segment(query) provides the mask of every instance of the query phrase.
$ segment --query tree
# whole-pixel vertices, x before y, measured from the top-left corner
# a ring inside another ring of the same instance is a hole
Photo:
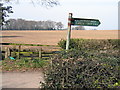
[[[49,21],[51,20],[45,21],[34,21],[30,20],[30,21],[23,19],[9,19],[9,23],[5,25],[4,26],[3,30],[52,30],[59,29],[63,28],[63,24],[61,22]]]
[[[2,27],[2,26],[5,22],[5,17],[9,16],[7,15],[7,11],[8,13],[12,13],[11,9],[12,7],[11,6],[5,7],[4,8],[2,3],[0,3],[0,27]],[[52,7],[56,5],[60,5],[59,4],[58,0],[28,0],[30,1],[34,4],[37,3],[41,5],[48,7]],[[4,3],[11,2],[17,2],[22,0],[0,0],[2,2],[6,2]],[[37,28],[37,25],[34,26]],[[41,3],[42,4],[40,4],[40,3]]]
[[[57,30],[62,29],[63,28],[63,24],[61,22],[57,22],[56,24],[57,28]]]
[[[0,27],[1,27],[8,22],[5,20],[6,19],[4,18],[9,16],[8,13],[13,13],[12,8],[11,6],[4,7],[2,3],[0,3]]]
[[[46,6],[52,7],[56,5],[60,5],[59,4],[58,0],[28,0],[34,4],[37,3],[41,5]],[[18,2],[22,0],[0,0],[0,1],[7,2]]]

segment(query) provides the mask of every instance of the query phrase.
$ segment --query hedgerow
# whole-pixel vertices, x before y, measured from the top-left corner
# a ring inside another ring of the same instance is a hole
[[[93,52],[94,51],[80,50],[71,50],[67,51],[63,51],[60,53],[52,57],[51,61],[49,65],[46,69],[45,76],[45,83],[42,83],[42,88],[50,89],[53,88],[61,89],[62,88],[119,88],[120,86],[120,65],[119,67],[120,62],[120,58],[118,54],[117,55],[118,51],[116,50],[108,51],[101,51],[101,52],[97,50]],[[112,52],[113,51],[113,53],[109,53]]]
[[[74,49],[87,50],[85,49],[90,50],[102,50],[115,49],[119,49],[120,47],[120,39],[109,39],[103,40],[89,39],[71,39],[70,42],[69,49]],[[58,44],[61,48],[65,49],[66,45],[66,40],[61,40]]]

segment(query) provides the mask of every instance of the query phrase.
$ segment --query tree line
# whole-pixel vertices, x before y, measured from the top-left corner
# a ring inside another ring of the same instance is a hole
[[[8,20],[9,22],[3,26],[3,30],[58,30],[62,29],[64,25],[60,22],[50,21],[51,20],[43,21],[31,21],[33,20],[30,21],[22,19],[10,19]]]
[[[13,13],[12,8],[11,6],[4,7],[2,2],[1,4],[0,2],[0,28],[3,30],[54,30],[58,29],[56,30],[63,29],[64,25],[60,22],[56,22],[48,20],[49,21],[29,21],[22,19],[10,19],[9,22],[5,20],[6,19],[4,18],[9,16],[8,13]],[[76,26],[78,27],[73,27],[72,30],[84,30],[86,29],[82,26]],[[52,1],[47,1],[45,0],[45,3],[54,2],[51,0]],[[52,3],[50,3],[50,5],[53,4],[57,5],[58,4]],[[8,0],[4,0],[2,1],[6,1]],[[58,1],[53,1],[56,2]],[[9,3],[9,0],[8,1]]]
[[[49,20],[45,21],[38,21],[28,20],[30,21],[23,19],[10,19],[6,22],[9,22],[7,24],[3,25],[3,30],[61,30],[62,29],[63,31],[64,27],[64,26],[61,22],[57,22]],[[76,26],[72,27],[72,30],[84,30],[86,29],[82,26]],[[68,28],[65,29],[66,31],[67,29]]]

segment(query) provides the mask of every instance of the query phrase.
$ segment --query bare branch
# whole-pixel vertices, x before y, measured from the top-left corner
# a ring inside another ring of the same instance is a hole
[[[59,5],[59,1],[57,0],[29,0],[33,5],[38,4],[43,5],[41,6],[52,7],[58,5]],[[1,1],[6,3],[11,2],[17,2],[17,3],[21,1],[22,0],[0,0]]]

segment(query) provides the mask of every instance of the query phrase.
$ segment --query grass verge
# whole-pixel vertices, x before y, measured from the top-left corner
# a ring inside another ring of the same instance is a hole
[[[58,46],[56,45],[46,45],[34,44],[24,44],[12,43],[2,43],[2,45],[19,45],[32,46]]]
[[[34,59],[32,60],[28,58],[23,58],[19,60],[11,60],[9,59],[1,61],[2,63],[2,70],[3,72],[12,71],[23,71],[34,70],[37,69],[35,70],[42,68],[43,68],[48,64],[48,60],[38,59]]]

